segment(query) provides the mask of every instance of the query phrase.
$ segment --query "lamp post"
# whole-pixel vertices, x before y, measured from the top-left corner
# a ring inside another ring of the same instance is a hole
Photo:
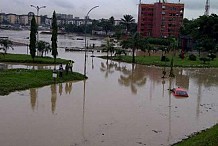
[[[182,25],[181,20],[181,15],[183,14],[183,10],[180,10],[178,17],[178,28],[179,26],[178,33],[178,47],[180,47],[181,45],[182,51],[181,49],[181,54],[183,56],[181,56],[183,60],[185,56],[184,55],[185,51],[184,50],[184,46],[182,44],[182,40],[180,34],[180,29]]]
[[[87,19],[90,12],[94,9],[100,6],[95,6],[90,9],[85,17],[85,55],[84,59],[85,57],[84,70],[84,76],[86,76],[86,61],[87,47],[87,42],[86,38],[87,24]]]
[[[42,7],[31,5],[29,5],[37,10],[37,17],[36,15],[37,19],[36,18],[37,27],[39,24],[39,20],[38,22],[39,17],[38,19],[39,15],[39,10],[42,8],[46,8],[46,6],[40,6]],[[38,27],[37,29],[37,44],[39,40],[39,38]]]

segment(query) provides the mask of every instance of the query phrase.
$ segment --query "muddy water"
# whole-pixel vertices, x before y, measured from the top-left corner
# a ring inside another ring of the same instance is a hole
[[[70,82],[51,85],[35,89],[29,89],[24,91],[14,92],[7,96],[0,96],[0,113],[1,117],[0,124],[0,144],[4,146],[22,146],[26,145],[35,146],[144,146],[160,146],[162,145],[167,146],[186,137],[192,133],[210,127],[218,122],[218,100],[217,96],[218,92],[218,69],[175,69],[176,79],[165,78],[161,78],[163,69],[161,68],[142,66],[103,60],[103,59],[89,57],[93,54],[88,54],[87,70],[88,80],[77,82]],[[63,49],[59,51],[59,57],[69,59],[75,60],[74,70],[83,73],[84,63],[84,54],[81,52],[65,52]],[[182,87],[188,90],[189,98],[181,98],[175,97],[167,90],[174,87]],[[32,68],[32,66],[7,64],[8,68]],[[16,53],[25,53],[25,48],[20,48],[13,51]],[[53,66],[35,66],[36,69],[46,68],[53,68]],[[102,55],[95,52],[94,55]],[[168,68],[166,73],[170,74]]]

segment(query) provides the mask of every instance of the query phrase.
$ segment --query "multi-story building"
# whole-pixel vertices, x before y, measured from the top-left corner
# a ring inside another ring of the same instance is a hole
[[[57,19],[59,19],[72,20],[73,19],[73,15],[69,14],[63,14],[57,13],[56,15]]]
[[[2,24],[6,18],[6,17],[5,13],[0,13],[0,24]]]
[[[170,3],[162,2],[158,2],[153,4],[139,4],[138,23],[138,31],[142,36],[149,37],[164,37],[164,38],[172,36],[177,38],[179,35],[179,30],[182,25],[184,12],[184,4],[180,3]]]
[[[28,15],[21,15],[17,16],[19,17],[19,24],[22,25],[28,25],[29,23],[29,19]]]
[[[17,24],[18,22],[18,18],[16,14],[10,14],[12,13],[8,14],[7,15],[7,21],[11,24]]]

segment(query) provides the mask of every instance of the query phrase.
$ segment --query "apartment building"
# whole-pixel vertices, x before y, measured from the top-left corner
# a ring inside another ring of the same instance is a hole
[[[7,21],[11,24],[17,24],[18,22],[18,18],[16,14],[9,13],[11,14],[6,14]]]
[[[171,36],[176,38],[179,37],[179,30],[182,25],[183,21],[184,11],[184,4],[180,3],[172,3],[162,2],[158,2],[153,4],[139,4],[138,21],[138,32],[140,32],[142,36],[149,37],[162,37],[166,38]]]

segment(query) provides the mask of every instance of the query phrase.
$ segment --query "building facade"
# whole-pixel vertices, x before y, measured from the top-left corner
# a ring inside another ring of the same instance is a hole
[[[138,21],[138,31],[142,36],[149,37],[161,37],[165,38],[170,37],[174,37],[178,38],[179,36],[179,32],[181,25],[182,27],[184,12],[184,4],[180,3],[172,3],[160,2],[156,2],[158,3],[150,4],[139,4]]]

